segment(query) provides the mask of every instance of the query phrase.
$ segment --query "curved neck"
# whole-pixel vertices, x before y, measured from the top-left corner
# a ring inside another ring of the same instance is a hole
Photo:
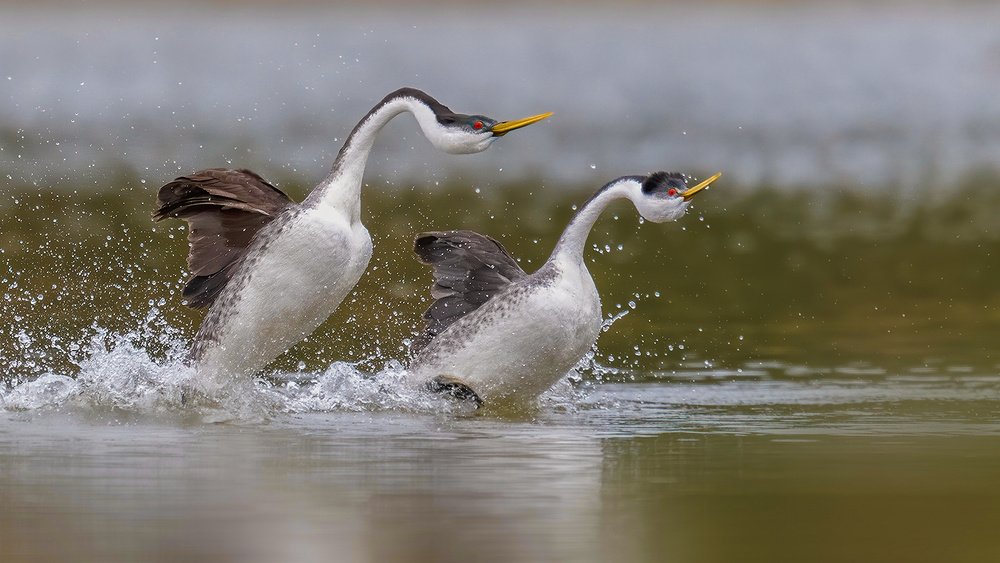
[[[606,185],[591,197],[573,217],[565,229],[550,257],[549,262],[560,261],[582,262],[584,249],[588,235],[601,214],[611,202],[620,199],[631,199],[631,195],[627,185],[619,181],[615,181]]]
[[[401,113],[408,111],[414,115],[423,131],[427,131],[436,118],[430,107],[414,97],[397,93],[388,96],[373,108],[355,127],[347,138],[334,163],[331,171],[324,180],[320,182],[303,202],[304,206],[332,206],[346,213],[353,222],[360,222],[360,192],[366,164],[377,134],[390,120]]]

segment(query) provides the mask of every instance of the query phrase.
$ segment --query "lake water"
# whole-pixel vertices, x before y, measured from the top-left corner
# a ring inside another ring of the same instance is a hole
[[[995,558],[999,461],[995,374],[816,378],[734,378],[722,372],[707,372],[708,382],[600,385],[542,405],[535,411],[498,417],[347,408],[279,415],[268,424],[200,425],[178,413],[139,417],[121,412],[4,412],[0,438],[5,560],[248,560],[252,561],[615,560],[757,561],[814,560],[983,561]]]
[[[0,561],[79,561],[522,561],[990,561],[1000,557],[1000,314],[1000,230],[1000,104],[1000,11],[974,2],[951,7],[811,8],[666,7],[560,13],[560,3],[536,12],[481,7],[472,12],[295,8],[227,13],[220,7],[146,12],[137,8],[5,8],[0,27],[0,256]],[[151,223],[156,188],[180,173],[217,165],[254,167],[299,201],[328,168],[344,134],[383,94],[404,84],[422,87],[455,109],[510,119],[553,110],[557,116],[505,138],[485,154],[454,158],[433,152],[407,117],[385,128],[370,161],[362,214],[376,244],[371,266],[351,297],[317,332],[269,366],[240,408],[180,401],[189,372],[180,361],[201,317],[181,305],[187,232],[179,222]],[[429,272],[411,257],[412,236],[427,229],[472,228],[499,238],[529,272],[543,262],[574,208],[614,176],[662,168],[723,175],[676,224],[641,223],[629,204],[613,206],[595,227],[586,256],[610,324],[590,358],[535,405],[475,412],[400,390],[398,381],[426,303]]]
[[[371,158],[369,171],[397,183],[462,178],[488,182],[540,177],[587,184],[639,170],[676,167],[709,173],[722,169],[739,185],[841,184],[927,188],[982,168],[1000,168],[1000,111],[994,97],[1000,86],[1000,41],[995,30],[1000,8],[986,1],[939,6],[889,3],[884,6],[737,7],[728,4],[567,9],[560,2],[528,8],[434,6],[324,9],[311,5],[232,10],[221,6],[135,7],[32,9],[7,6],[0,24],[0,173],[30,182],[70,184],[75,188],[107,188],[106,169],[129,169],[153,184],[179,171],[231,162],[261,171],[265,177],[321,178],[353,124],[386,93],[405,85],[421,87],[457,111],[511,119],[553,110],[557,115],[532,130],[529,141],[507,142],[473,159],[441,159],[415,131],[409,118],[392,124],[378,142],[385,150]]]

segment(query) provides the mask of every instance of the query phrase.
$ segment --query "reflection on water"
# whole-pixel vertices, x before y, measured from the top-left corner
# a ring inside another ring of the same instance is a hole
[[[489,50],[442,48],[442,43],[483,34],[466,16],[305,13],[238,15],[209,11],[199,19],[124,11],[48,19],[26,8],[0,20],[0,171],[8,180],[0,205],[0,560],[291,561],[379,560],[984,561],[1000,557],[1000,485],[999,293],[996,174],[998,149],[996,8],[972,3],[952,10],[861,12],[820,9],[719,12],[717,7],[641,13],[559,15],[551,25],[518,18]],[[156,187],[182,171],[223,164],[258,168],[298,200],[329,165],[339,140],[377,98],[404,83],[424,87],[455,108],[506,118],[553,110],[557,116],[486,154],[460,159],[434,154],[407,123],[393,124],[374,152],[362,205],[376,245],[371,267],[344,306],[318,332],[274,363],[256,385],[263,418],[234,420],[227,410],[180,401],[188,374],[180,360],[201,316],[181,307],[185,227],[149,222]],[[632,208],[615,208],[597,223],[586,258],[613,324],[580,372],[524,411],[468,413],[398,391],[396,384],[425,304],[430,275],[410,255],[411,236],[427,229],[472,228],[500,238],[530,272],[547,256],[574,206],[612,176],[658,168],[725,172],[681,222],[640,225]]]
[[[393,415],[383,416],[337,414],[274,424],[263,428],[203,427],[192,429],[143,425],[135,429],[80,425],[80,421],[36,421],[24,426],[18,449],[4,461],[5,525],[26,521],[17,513],[65,514],[60,521],[22,524],[26,528],[14,536],[28,554],[49,549],[53,558],[73,552],[81,540],[92,542],[84,554],[95,560],[154,557],[159,560],[222,558],[261,560],[451,560],[485,551],[490,560],[521,560],[552,555],[586,556],[584,540],[594,532],[600,459],[590,439],[553,430],[540,437],[525,426],[486,424],[477,429],[449,428],[451,421]],[[40,541],[59,529],[66,543]]]
[[[622,540],[614,545],[634,548],[637,560],[732,561],[812,560],[817,561],[871,560],[880,561],[991,560],[999,554],[990,529],[999,522],[995,508],[999,493],[989,474],[996,471],[997,452],[979,449],[996,443],[995,439],[929,436],[915,437],[880,436],[863,438],[802,435],[791,437],[663,434],[651,437],[605,441],[604,448],[608,461],[605,466],[606,520]]]
[[[364,207],[376,244],[372,267],[349,301],[312,337],[275,363],[258,385],[268,420],[231,421],[233,415],[181,405],[182,356],[199,317],[179,305],[185,247],[183,229],[149,223],[152,190],[125,183],[113,194],[18,193],[0,217],[0,275],[5,280],[0,433],[0,558],[48,560],[608,560],[772,561],[776,559],[989,560],[997,557],[1000,378],[995,345],[998,246],[989,209],[1000,208],[992,178],[939,198],[861,197],[841,192],[809,195],[770,191],[741,196],[714,185],[681,223],[642,226],[626,206],[598,222],[587,257],[609,316],[627,312],[602,335],[592,364],[525,412],[467,414],[394,391],[393,383],[419,321],[429,276],[409,255],[412,232],[462,225],[500,236],[528,271],[540,264],[582,193],[513,184],[477,194],[460,185],[409,191],[370,186]]]
[[[651,383],[586,386],[573,392],[573,402],[551,398],[535,411],[505,416],[457,416],[395,410],[352,413],[344,410],[278,415],[267,425],[204,425],[104,411],[6,412],[0,422],[0,523],[6,531],[0,558],[46,560],[400,560],[630,560],[743,561],[872,559],[978,561],[1000,555],[994,531],[999,523],[997,381],[981,376],[779,380],[760,374],[743,380],[705,369],[701,382],[661,385]]]

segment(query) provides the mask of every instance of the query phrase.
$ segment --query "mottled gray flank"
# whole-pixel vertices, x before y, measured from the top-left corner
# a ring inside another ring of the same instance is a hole
[[[512,312],[520,312],[521,304],[539,284],[534,281],[540,270],[507,286],[478,308],[481,312],[473,317],[460,316],[453,319],[449,330],[433,337],[423,342],[424,348],[417,348],[417,353],[411,365],[418,365],[424,363],[432,363],[441,356],[449,354],[456,350],[463,348],[470,339],[480,332],[489,332],[492,326],[500,323]],[[546,275],[544,280],[552,279],[553,275]]]
[[[439,326],[429,315],[445,315],[447,311],[435,311],[436,300],[424,315],[429,323],[424,333],[414,346],[417,355],[413,363],[431,362],[443,353],[463,347],[468,340],[480,331],[489,331],[492,324],[499,323],[509,315],[511,311],[519,311],[522,303],[531,293],[539,288],[550,286],[560,273],[555,264],[549,261],[532,274],[525,274],[516,263],[511,264],[522,274],[515,279],[496,288],[485,301],[466,310],[448,317],[445,324]],[[475,236],[495,244],[501,244],[490,237],[470,231],[449,231],[453,233],[461,233],[465,237]],[[466,254],[466,250],[444,245],[445,252],[454,252],[460,255]],[[480,309],[473,324],[467,317],[468,313]],[[479,256],[481,259],[496,258],[495,254],[486,253]],[[475,256],[461,256],[458,260],[475,260]],[[457,310],[471,305],[467,302],[456,305]],[[432,297],[439,284],[436,280],[432,287]],[[509,260],[513,260],[502,246],[500,248]],[[460,301],[463,296],[454,296],[454,301]],[[437,332],[432,332],[431,327],[438,327]],[[446,333],[441,334],[447,327],[452,327]],[[475,295],[475,291],[468,294]]]
[[[260,230],[253,246],[243,253],[240,260],[233,263],[230,279],[218,289],[216,294],[217,302],[210,307],[195,336],[189,356],[197,361],[210,345],[218,341],[217,330],[225,324],[225,320],[234,313],[232,303],[236,301],[240,293],[251,281],[256,269],[255,265],[262,256],[266,254],[271,243],[281,236],[282,231],[302,212],[302,208],[296,205],[266,225]]]
[[[421,337],[414,346],[419,349],[461,317],[477,309],[513,282],[528,276],[499,242],[492,238],[469,230],[455,230],[451,231],[422,233],[415,238],[414,251],[422,263],[432,266],[435,280],[430,289],[431,296],[435,300],[424,314],[427,324]]]

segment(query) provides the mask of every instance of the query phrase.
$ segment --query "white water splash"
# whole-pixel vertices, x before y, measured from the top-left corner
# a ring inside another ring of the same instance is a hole
[[[346,362],[335,362],[323,372],[314,374],[304,373],[284,374],[285,383],[274,389],[285,398],[283,408],[289,412],[370,411],[393,409],[413,410],[438,409],[441,403],[438,399],[411,387],[406,382],[407,373],[400,362],[392,360],[381,370],[373,374],[367,374],[357,369],[356,365]]]
[[[80,393],[80,385],[75,379],[63,375],[51,374],[46,374],[34,380],[24,383],[14,388],[7,393],[0,393],[0,405],[10,410],[34,410],[61,405],[68,399]]]
[[[462,412],[470,407],[442,397],[433,396],[405,383],[407,372],[400,362],[391,359],[377,374],[364,373],[351,363],[336,362],[321,372],[278,373],[226,388],[217,395],[208,396],[199,391],[196,371],[184,361],[186,342],[180,337],[162,337],[154,348],[167,347],[166,358],[156,357],[142,342],[149,342],[148,330],[114,336],[99,330],[82,349],[78,374],[47,372],[34,379],[0,391],[0,406],[13,411],[73,410],[91,413],[128,413],[136,416],[199,417],[202,421],[217,422],[262,420],[284,413],[397,410],[444,412]]]

